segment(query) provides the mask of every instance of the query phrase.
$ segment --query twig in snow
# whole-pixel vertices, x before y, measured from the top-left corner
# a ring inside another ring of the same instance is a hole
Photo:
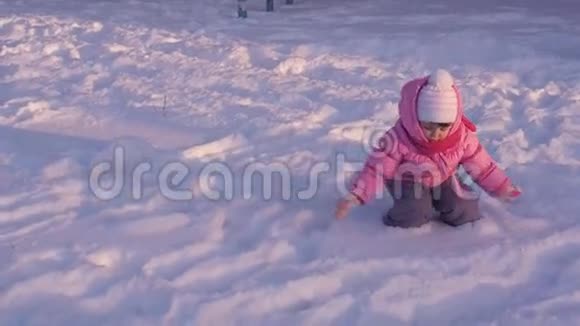
[[[164,97],[162,111],[163,116],[166,117],[166,101],[167,97],[165,94]]]

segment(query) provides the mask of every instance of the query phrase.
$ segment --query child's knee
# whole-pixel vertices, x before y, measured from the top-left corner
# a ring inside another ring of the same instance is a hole
[[[440,212],[440,219],[447,224],[453,226],[458,226],[478,220],[481,218],[478,201],[463,201],[456,204],[451,210],[445,211]]]
[[[390,183],[389,188],[394,201],[393,206],[383,218],[383,223],[388,226],[407,228],[418,227],[430,221],[433,215],[433,211],[432,198],[429,192],[424,186],[410,182],[402,182],[398,184]]]
[[[431,219],[433,212],[431,207],[423,207],[419,206],[414,208],[405,210],[403,211],[395,209],[391,209],[388,213],[383,216],[383,222],[386,226],[406,228],[410,228],[419,227],[429,222]]]

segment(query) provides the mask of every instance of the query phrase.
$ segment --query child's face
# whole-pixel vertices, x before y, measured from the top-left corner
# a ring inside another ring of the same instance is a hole
[[[441,140],[447,137],[451,128],[452,123],[444,123],[426,122],[420,121],[421,128],[426,138],[430,141],[436,141]]]

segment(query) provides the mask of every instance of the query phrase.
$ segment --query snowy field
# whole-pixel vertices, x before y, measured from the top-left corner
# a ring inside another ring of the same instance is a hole
[[[580,321],[580,1],[431,1],[361,1],[297,0],[291,7],[278,0],[275,13],[264,13],[265,0],[248,0],[249,19],[236,19],[234,0],[112,1],[0,0],[0,325],[573,325]],[[384,228],[380,215],[390,207],[389,198],[355,209],[346,221],[335,221],[333,213],[344,179],[361,165],[375,136],[396,122],[400,86],[439,67],[452,71],[463,92],[467,115],[476,123],[482,144],[523,190],[523,196],[510,206],[482,194],[481,206],[486,218],[475,224],[455,229],[434,223],[412,230]],[[276,169],[270,199],[258,176],[269,169]],[[124,169],[111,170],[121,157]]]

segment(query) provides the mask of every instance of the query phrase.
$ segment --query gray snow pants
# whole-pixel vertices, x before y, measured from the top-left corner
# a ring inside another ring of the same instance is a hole
[[[457,226],[477,220],[481,218],[478,200],[477,198],[465,198],[458,195],[451,185],[451,178],[434,188],[428,188],[421,184],[417,184],[410,181],[404,181],[397,183],[391,181],[387,182],[387,187],[393,199],[394,203],[393,207],[383,217],[383,223],[388,226],[408,228],[413,227],[418,227],[436,218],[445,223],[452,226]],[[473,190],[462,182],[461,185],[465,189]],[[438,216],[434,215],[434,210],[438,212]]]

